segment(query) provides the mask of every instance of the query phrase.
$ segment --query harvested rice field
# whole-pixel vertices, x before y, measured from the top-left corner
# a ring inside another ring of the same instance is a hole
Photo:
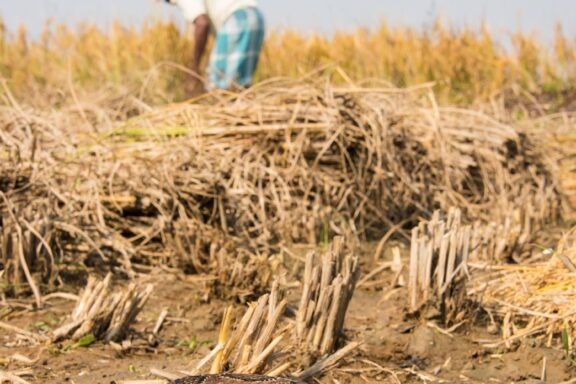
[[[398,88],[385,81],[361,79],[336,66],[289,78],[269,76],[243,92],[212,92],[190,100],[154,99],[142,88],[76,89],[72,81],[60,92],[45,82],[31,80],[18,89],[14,78],[2,78],[0,94],[0,383],[170,383],[184,376],[227,373],[265,375],[309,383],[575,383],[576,369],[576,117],[569,94],[552,106],[536,96],[529,101],[503,91],[498,100],[461,103],[442,95],[455,93],[426,82]],[[156,80],[154,72],[141,76],[150,88]],[[0,62],[11,53],[0,50]]]

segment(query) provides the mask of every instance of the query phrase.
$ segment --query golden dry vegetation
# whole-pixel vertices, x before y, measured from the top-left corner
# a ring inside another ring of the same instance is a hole
[[[439,21],[431,28],[423,31],[410,28],[393,28],[383,24],[373,30],[361,28],[350,32],[337,32],[331,38],[313,34],[304,35],[294,31],[269,31],[257,78],[261,80],[280,76],[300,77],[320,68],[340,67],[354,80],[377,79],[400,87],[434,82],[436,94],[442,99],[461,104],[494,100],[506,93],[519,97],[530,95],[553,103],[552,108],[561,106],[566,96],[574,90],[572,85],[576,79],[576,41],[566,37],[558,25],[553,45],[545,45],[533,34],[511,33],[508,50],[486,27],[476,30],[470,28],[454,29]],[[174,100],[182,97],[180,84],[191,58],[192,42],[173,22],[149,21],[140,28],[127,27],[115,22],[106,32],[87,23],[74,28],[48,22],[40,39],[30,39],[24,26],[14,33],[8,33],[0,21],[0,76],[8,80],[10,89],[19,96],[69,91],[71,85],[84,91],[105,86],[137,89],[154,101]]]

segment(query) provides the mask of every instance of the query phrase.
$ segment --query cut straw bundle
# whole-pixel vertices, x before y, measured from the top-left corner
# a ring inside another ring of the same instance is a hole
[[[423,222],[417,227],[412,230],[408,286],[409,292],[409,307],[412,312],[416,312],[428,304],[437,305],[445,322],[449,323],[460,315],[466,296],[465,286],[466,282],[467,263],[470,257],[472,242],[472,227],[463,225],[461,221],[461,211],[457,209],[452,209],[445,219],[441,218],[440,211],[436,211],[432,220],[428,222]]]
[[[412,230],[409,278],[409,306],[411,311],[416,312],[423,306],[430,303],[438,305],[445,320],[449,321],[455,314],[451,311],[461,308],[466,296],[465,280],[470,277],[468,263],[481,261],[499,264],[516,259],[526,252],[534,237],[535,233],[543,227],[544,223],[556,219],[557,206],[551,203],[548,207],[542,203],[538,209],[534,209],[534,203],[529,202],[522,209],[516,208],[500,223],[494,222],[484,223],[477,221],[470,225],[464,225],[462,210],[451,208],[445,218],[441,211],[435,211],[431,220],[423,221]]]
[[[275,366],[277,357],[284,355],[280,352],[285,348],[281,344],[291,326],[280,327],[280,323],[287,304],[285,300],[280,300],[280,293],[275,283],[271,293],[263,296],[256,302],[250,303],[243,317],[233,326],[232,307],[225,310],[220,330],[218,343],[211,353],[198,363],[194,372],[187,372],[195,375],[202,370],[205,365],[212,361],[211,373],[221,373],[225,371],[248,374],[263,373],[278,376],[285,372],[292,365],[287,363]]]
[[[547,225],[558,223],[560,216],[560,201],[556,198],[557,192],[553,186],[539,189],[528,193],[524,185],[518,192],[518,201],[525,202],[521,207],[502,203],[502,210],[489,221],[484,223],[474,223],[474,249],[470,260],[481,260],[494,263],[511,262],[517,262],[532,255],[534,240]]]
[[[145,305],[153,290],[153,285],[148,285],[142,288],[135,284],[129,285],[126,289],[122,289],[118,292],[112,289],[111,282],[112,275],[108,274],[104,280],[100,281],[93,277],[89,277],[87,285],[83,291],[77,304],[69,319],[68,323],[55,330],[53,334],[53,341],[57,342],[67,339],[78,340],[85,336],[92,334],[98,340],[121,342],[127,331]]]
[[[304,278],[304,284],[296,320],[296,341],[302,350],[316,356],[323,356],[334,352],[342,337],[345,317],[357,283],[360,271],[357,256],[346,255],[344,241],[342,237],[336,237],[329,250],[322,255],[320,266],[314,266],[315,253],[311,253],[307,256]]]
[[[218,373],[225,367],[239,373],[253,373],[262,372],[269,362],[271,356],[281,350],[280,345],[288,328],[280,329],[279,323],[286,307],[286,300],[279,301],[279,293],[275,287],[270,295],[266,295],[250,306],[229,339],[221,336],[220,343],[224,342],[222,351],[217,354],[211,373]],[[224,332],[227,332],[226,328],[230,326],[228,318],[226,316],[222,325]],[[277,371],[277,368],[268,367],[268,370]]]

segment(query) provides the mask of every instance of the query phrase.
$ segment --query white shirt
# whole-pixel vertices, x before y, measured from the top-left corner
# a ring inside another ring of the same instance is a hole
[[[216,30],[220,29],[228,17],[238,10],[244,8],[258,6],[258,0],[171,0],[172,3],[176,3],[182,10],[186,19],[192,22],[196,20],[196,18],[203,14],[207,14],[211,20]]]

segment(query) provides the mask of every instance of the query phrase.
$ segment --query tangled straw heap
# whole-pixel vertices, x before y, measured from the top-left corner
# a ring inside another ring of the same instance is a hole
[[[45,241],[61,269],[73,261],[108,266],[128,274],[149,270],[150,265],[167,264],[198,272],[228,271],[231,259],[241,258],[247,276],[270,267],[265,256],[278,245],[288,242],[315,242],[322,231],[368,238],[380,236],[390,229],[408,227],[437,209],[461,206],[464,217],[485,220],[510,215],[535,198],[546,211],[554,212],[558,204],[553,182],[529,140],[514,129],[473,111],[437,107],[432,91],[426,87],[403,90],[373,87],[336,88],[322,79],[293,82],[280,80],[264,83],[241,94],[213,94],[198,102],[151,109],[129,98],[121,111],[79,104],[52,112],[41,112],[17,104],[0,110],[0,157],[0,186],[5,198],[0,204],[3,227],[21,229],[23,238],[41,236],[42,218],[51,218],[50,241]],[[28,282],[47,277],[38,275],[48,252],[38,246],[24,251],[31,274]],[[24,283],[12,267],[17,257],[2,238],[0,261],[8,271],[7,278],[14,286]],[[255,288],[268,282],[253,279],[234,279]],[[134,118],[113,120],[131,114]]]

